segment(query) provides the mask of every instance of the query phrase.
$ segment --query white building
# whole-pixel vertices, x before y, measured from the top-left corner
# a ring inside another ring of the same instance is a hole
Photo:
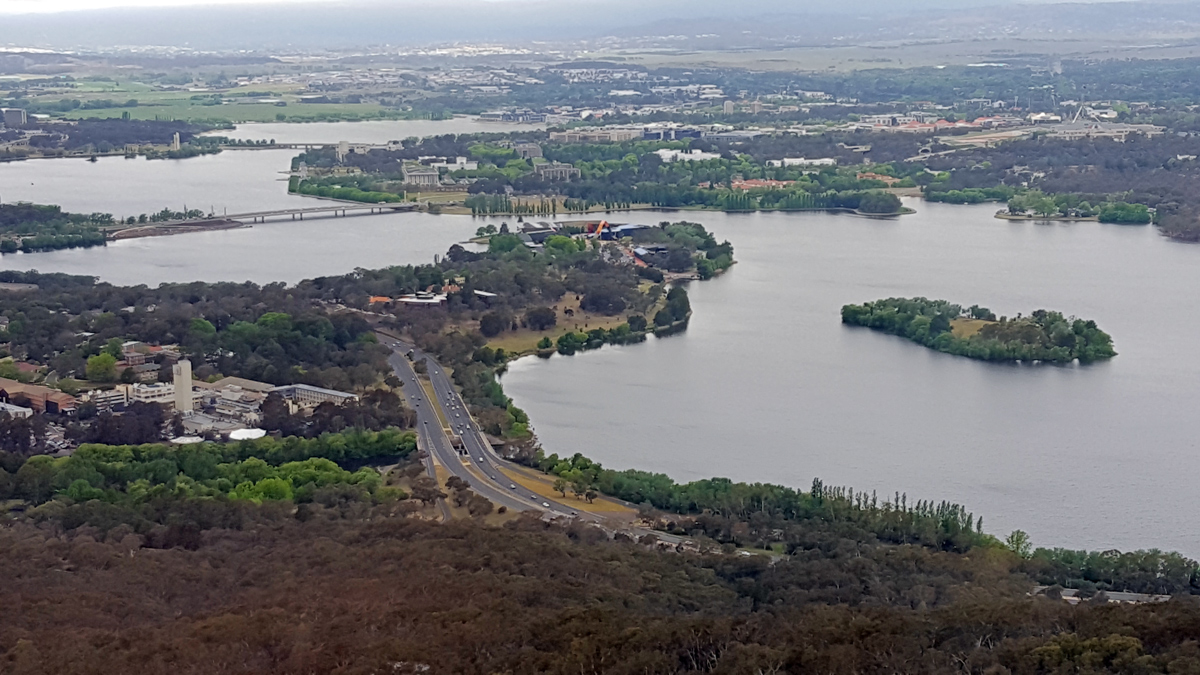
[[[810,166],[837,166],[837,160],[834,158],[816,158],[812,159],[800,158],[784,158],[777,160],[767,160],[766,165],[773,167]]]
[[[8,403],[0,402],[0,414],[6,413],[11,417],[17,419],[22,419],[31,417],[33,413],[32,409]]]
[[[695,149],[687,150],[660,149],[655,152],[664,162],[671,163],[679,161],[704,161],[708,160],[719,159],[721,155],[717,153],[704,152]]]
[[[191,364],[189,359],[181,359],[172,367],[174,404],[175,410],[187,415],[193,411],[192,380]]]
[[[272,392],[279,393],[284,399],[292,402],[301,407],[314,407],[325,402],[331,402],[338,405],[343,405],[350,402],[359,400],[357,395],[303,384],[294,384],[273,388]]]

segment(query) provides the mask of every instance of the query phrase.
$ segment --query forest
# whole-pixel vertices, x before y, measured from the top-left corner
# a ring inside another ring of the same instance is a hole
[[[106,354],[116,361],[122,341],[135,340],[155,345],[178,344],[180,353],[194,361],[196,376],[235,375],[276,384],[304,383],[349,391],[375,383],[387,369],[387,349],[377,344],[370,325],[362,318],[348,313],[326,313],[309,298],[282,284],[267,285],[220,283],[164,284],[156,288],[111,286],[88,277],[6,271],[0,274],[0,281],[35,284],[38,291],[0,297],[0,313],[10,320],[3,334],[10,354],[20,360],[46,364],[65,378],[88,379],[88,359]],[[102,383],[118,373],[93,369]]]
[[[890,298],[860,305],[847,304],[841,309],[842,322],[848,325],[861,326],[903,337],[941,352],[990,361],[1071,363],[1076,360],[1087,363],[1116,356],[1110,336],[1098,328],[1095,321],[1064,317],[1061,313],[1039,309],[1024,318],[1019,313],[1014,319],[1002,315],[999,319],[989,310],[977,305],[967,308],[944,301],[921,298]]]
[[[342,161],[365,172],[355,176],[317,177],[302,181],[294,178],[291,188],[293,192],[373,203],[403,200],[402,162],[422,156],[465,156],[480,161],[479,169],[451,171],[448,178],[470,181],[467,205],[475,214],[518,213],[548,215],[562,211],[583,211],[596,206],[626,208],[633,203],[665,207],[701,206],[729,211],[770,210],[847,209],[874,214],[892,214],[900,212],[899,198],[880,190],[888,185],[878,180],[858,178],[856,170],[825,166],[818,173],[801,167],[770,167],[765,161],[792,155],[840,158],[853,164],[862,162],[862,156],[846,149],[851,134],[830,134],[803,140],[788,137],[752,142],[735,153],[729,143],[711,143],[697,138],[690,141],[633,141],[609,144],[549,144],[540,136],[546,161],[571,164],[580,169],[581,177],[568,181],[545,180],[535,171],[536,160],[520,159],[515,151],[494,142],[493,135],[476,134],[408,142],[402,148],[347,155]],[[891,161],[917,154],[920,144],[904,138],[900,143],[884,140],[875,156]],[[296,157],[292,165],[328,168],[337,163],[334,150],[311,150]],[[655,151],[684,149],[719,152],[719,159],[667,162]],[[787,185],[762,188],[736,188],[733,181],[759,179],[785,181]],[[915,187],[911,175],[898,176],[900,187]],[[538,198],[528,203],[508,196],[509,192]],[[890,165],[881,165],[871,170],[885,173],[897,171]],[[902,167],[915,175],[918,167]]]
[[[999,544],[959,553],[916,544],[889,544],[819,513],[789,526],[787,553],[737,554],[733,544],[701,553],[677,553],[580,523],[548,523],[526,516],[492,527],[474,519],[437,524],[406,517],[409,500],[362,469],[352,472],[302,454],[259,460],[240,447],[214,459],[204,451],[116,449],[94,453],[61,495],[0,528],[0,601],[7,610],[0,624],[0,665],[13,675],[109,672],[444,673],[963,673],[1188,673],[1200,668],[1200,603],[1184,589],[1164,604],[1108,605],[1101,590],[1074,607],[1056,598],[1054,589],[1035,598],[1027,595],[1045,564]],[[775,523],[774,511],[754,510],[745,520],[714,511],[695,516],[714,532],[726,527],[734,538]],[[132,512],[95,494],[126,477],[142,508]],[[155,481],[177,461],[187,466],[171,492]],[[114,479],[102,476],[114,460],[136,462]],[[1172,569],[1162,560],[1142,559],[1151,577]],[[208,483],[230,496],[190,497]]]
[[[1200,138],[1170,134],[1150,138],[1136,134],[1124,142],[1108,139],[1065,141],[1041,137],[928,159],[928,167],[939,172],[925,183],[927,199],[971,204],[989,200],[1006,201],[1017,196],[1016,211],[1053,211],[1048,215],[1094,215],[1104,222],[1123,224],[1145,224],[1155,221],[1164,235],[1188,241],[1200,239],[1200,205],[1195,196],[1200,185],[1200,167],[1194,158],[1200,155]]]
[[[113,217],[109,214],[94,213],[85,215],[63,212],[59,206],[45,206],[21,202],[0,205],[0,253],[30,252],[105,245],[107,239],[99,227],[114,224]]]

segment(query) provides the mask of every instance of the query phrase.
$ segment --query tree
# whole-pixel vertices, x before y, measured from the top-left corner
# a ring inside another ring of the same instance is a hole
[[[563,478],[560,477],[555,480],[553,485],[553,489],[561,494],[565,499],[566,491],[569,486],[568,482]]]
[[[555,326],[557,321],[556,314],[554,310],[548,307],[536,307],[527,311],[525,315],[525,321],[530,329],[540,331],[546,330]]]
[[[116,380],[117,376],[116,367],[117,359],[110,354],[106,352],[88,358],[86,364],[85,373],[88,380],[94,382],[112,382]]]
[[[1032,557],[1032,543],[1027,533],[1021,530],[1015,530],[1006,537],[1005,542],[1006,547],[1023,559],[1028,559]]]
[[[121,358],[123,351],[123,342],[121,338],[117,337],[113,337],[107,341],[103,351],[117,359]]]
[[[74,395],[78,393],[80,388],[79,382],[72,378],[64,378],[59,380],[57,385],[60,390],[67,394]]]
[[[542,350],[550,349],[554,347],[554,342],[547,336],[545,336],[539,340],[537,344],[537,349]]]
[[[599,494],[593,489],[588,489],[584,494],[585,499],[588,503],[592,503]]]
[[[488,312],[481,316],[479,330],[486,337],[494,337],[500,334],[508,325],[508,319],[498,312]]]

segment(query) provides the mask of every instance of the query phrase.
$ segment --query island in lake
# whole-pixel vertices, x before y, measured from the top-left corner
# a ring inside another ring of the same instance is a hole
[[[968,308],[942,300],[919,298],[885,298],[860,305],[848,304],[841,309],[843,323],[866,327],[904,337],[937,351],[988,361],[1041,361],[1068,363],[1078,360],[1085,363],[1116,356],[1111,338],[1092,321],[1065,316],[1061,313],[1039,309],[1026,317],[997,317],[988,309],[975,305]]]

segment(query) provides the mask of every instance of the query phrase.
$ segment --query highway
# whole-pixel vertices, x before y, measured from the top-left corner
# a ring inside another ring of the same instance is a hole
[[[567,517],[589,522],[600,526],[611,533],[611,525],[601,516],[577,509],[570,504],[556,499],[540,496],[511,481],[500,470],[500,466],[516,466],[496,454],[469,413],[450,378],[433,357],[425,354],[409,344],[383,333],[377,333],[378,339],[394,351],[388,362],[404,384],[403,389],[407,399],[416,412],[420,447],[452,474],[464,479],[475,492],[485,497],[498,506],[506,506],[509,510],[524,511],[534,510],[542,512],[544,518]],[[665,544],[678,545],[687,541],[683,537],[638,527],[621,527],[620,529],[636,537],[650,534]],[[442,414],[462,440],[468,457],[463,457],[452,447],[436,411],[441,410]],[[428,377],[436,395],[437,401],[430,401],[413,368],[413,362],[425,361]],[[413,353],[412,363],[406,356],[410,349]],[[472,469],[467,468],[464,459],[468,461]]]
[[[576,517],[598,523],[603,520],[593,514],[578,511],[568,504],[537,495],[508,479],[498,468],[506,462],[495,453],[470,415],[447,374],[435,360],[410,345],[381,334],[382,341],[394,351],[388,362],[404,384],[405,395],[417,415],[417,431],[423,448],[451,474],[460,477],[470,485],[471,489],[499,506],[518,511],[539,510],[552,517]],[[413,349],[413,362],[425,360],[430,382],[438,400],[431,401],[419,381],[410,361],[404,354]],[[453,448],[436,411],[441,410],[443,416],[462,440],[467,458]],[[464,464],[466,458],[472,468]]]

